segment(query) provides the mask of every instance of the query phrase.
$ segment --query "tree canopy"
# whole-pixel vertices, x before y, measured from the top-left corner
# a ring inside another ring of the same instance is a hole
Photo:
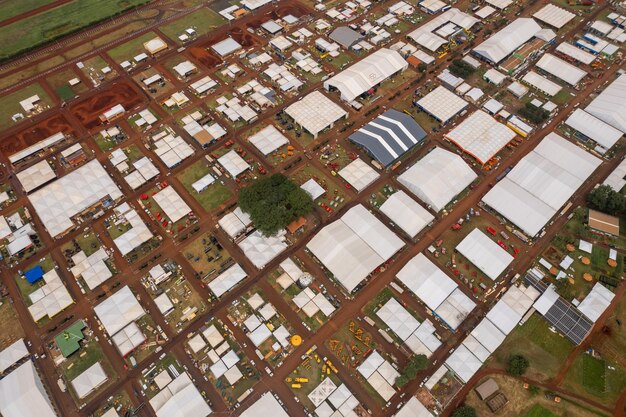
[[[310,195],[282,174],[274,174],[274,175],[261,179],[242,189],[239,195],[238,204],[243,211],[249,214],[255,227],[264,234],[268,236],[274,235],[296,219],[311,212],[314,206]]]
[[[529,361],[524,356],[520,355],[511,355],[509,358],[507,370],[508,373],[515,376],[520,376],[524,374],[529,366]]]
[[[587,196],[587,202],[591,208],[596,209],[609,214],[617,214],[626,211],[626,197],[620,193],[614,190],[609,185],[600,185],[591,191]]]
[[[452,417],[476,417],[476,412],[474,408],[466,405],[463,405],[455,410],[452,415]]]
[[[398,387],[402,387],[408,383],[411,380],[416,378],[418,372],[426,368],[428,363],[428,358],[424,355],[416,355],[412,357],[396,379],[395,382]]]

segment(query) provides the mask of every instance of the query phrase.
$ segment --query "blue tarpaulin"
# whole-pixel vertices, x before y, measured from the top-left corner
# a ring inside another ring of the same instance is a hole
[[[29,283],[32,284],[36,282],[42,278],[44,274],[42,267],[38,265],[29,270],[24,273],[24,276]]]

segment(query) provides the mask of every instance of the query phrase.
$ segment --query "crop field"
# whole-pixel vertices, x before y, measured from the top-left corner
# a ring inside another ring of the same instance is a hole
[[[0,61],[6,60],[17,55],[69,34],[147,2],[148,0],[75,0],[63,5],[26,18],[0,28]]]
[[[19,15],[54,2],[56,0],[18,0],[20,1],[12,0],[0,0],[0,14],[1,18],[0,22],[4,21]]]
[[[199,10],[173,22],[159,28],[163,33],[178,44],[182,44],[178,36],[184,33],[185,29],[192,28],[196,31],[197,36],[202,36],[225,23],[227,20],[217,13],[209,9],[199,9]]]

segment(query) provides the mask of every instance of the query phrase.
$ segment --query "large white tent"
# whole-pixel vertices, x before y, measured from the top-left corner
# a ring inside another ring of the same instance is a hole
[[[519,18],[514,21],[496,33],[473,49],[474,53],[483,58],[495,64],[498,64],[521,46],[535,36],[542,28],[533,18]]]
[[[23,187],[25,192],[28,193],[51,181],[56,178],[56,174],[48,162],[45,159],[15,174],[17,178]]]
[[[498,183],[483,197],[483,201],[531,236],[535,236],[548,222],[600,164],[601,160],[568,141],[557,134],[552,132],[543,139],[532,152],[527,155]],[[553,156],[559,154],[559,159]]]
[[[558,92],[562,90],[562,87],[558,84],[535,72],[531,70],[522,78],[522,81],[535,88],[547,95],[551,97],[555,96]]]
[[[246,230],[248,226],[252,224],[251,218],[248,213],[243,212],[240,207],[236,207],[232,212],[228,213],[218,220],[219,226],[233,239]]]
[[[394,417],[433,417],[433,415],[417,398],[412,396],[402,407]]]
[[[270,124],[253,135],[247,140],[266,156],[283,146],[288,144],[289,140],[273,125]]]
[[[403,241],[399,238],[363,206],[359,204],[349,210],[338,220],[322,228],[308,243],[307,247],[326,267],[350,293],[378,266],[387,260],[405,245]]]
[[[29,352],[27,348],[23,338],[20,338],[0,352],[0,374],[25,357],[29,355]]]
[[[438,212],[444,208],[452,199],[471,184],[477,177],[476,173],[466,164],[460,156],[436,146],[434,149],[398,177],[398,181],[417,197]]]
[[[100,362],[97,362],[84,371],[71,381],[71,384],[77,396],[82,399],[91,393],[100,386],[106,382],[108,378]]]
[[[271,392],[268,392],[263,395],[239,416],[242,417],[257,417],[261,416],[282,417],[289,417],[278,401],[276,399]]]
[[[128,206],[125,202],[122,206],[128,207],[128,210],[120,210],[116,209],[116,212],[124,217],[132,227],[121,235],[114,239],[114,243],[123,256],[124,256],[131,252],[153,237],[153,235],[141,218],[139,214]]]
[[[560,29],[570,21],[577,15],[567,10],[550,3],[548,3],[542,8],[533,14],[533,17],[557,29]]]
[[[600,282],[597,282],[589,293],[578,306],[578,309],[593,322],[595,323],[608,307],[615,296],[615,294],[602,285]]]
[[[587,74],[587,72],[549,53],[544,54],[536,64],[537,67],[572,86],[576,86]]]
[[[212,412],[212,410],[191,380],[188,374],[185,371],[174,379],[150,400],[150,404],[158,417],[208,417]]]
[[[364,189],[379,178],[381,176],[372,167],[359,158],[357,158],[340,170],[337,174],[350,184],[358,193]]]
[[[95,159],[30,195],[29,198],[34,208],[50,235],[56,236],[73,227],[72,217],[106,198],[116,200],[121,197],[122,193],[98,160]]]
[[[469,104],[464,100],[441,85],[440,85],[417,102],[418,106],[444,124],[465,109]]]
[[[626,100],[623,99],[626,97],[626,74],[622,74],[606,88],[587,106],[585,110],[594,116],[625,133],[626,133]]]
[[[456,282],[445,274],[442,270],[426,257],[423,253],[419,253],[408,262],[398,273],[397,278],[428,307],[432,310],[436,310],[457,287]]]
[[[267,237],[257,230],[244,239],[238,244],[241,249],[249,260],[258,268],[261,269],[269,262],[277,256],[287,248],[287,245],[281,235]]]
[[[402,340],[407,340],[410,335],[419,327],[420,323],[417,319],[410,314],[408,310],[401,305],[396,299],[392,297],[382,306],[376,311],[376,315]]]
[[[343,118],[347,117],[348,113],[342,108],[319,91],[314,91],[296,102],[290,105],[284,110],[297,124],[301,126],[316,138],[318,134],[327,128],[332,127],[334,123]]]
[[[513,256],[508,253],[479,229],[475,228],[457,245],[456,250],[465,257],[483,272],[492,280],[496,280],[513,260]]]
[[[481,163],[484,164],[492,158],[517,135],[516,133],[504,125],[500,123],[491,116],[482,110],[477,110],[463,121],[457,126],[445,135],[445,137],[456,144],[464,151],[475,158]]]
[[[145,312],[128,286],[124,286],[121,290],[108,297],[93,309],[105,329],[110,336],[114,335],[129,324],[145,315]]]
[[[606,149],[610,149],[623,135],[622,132],[592,115],[581,109],[577,108],[568,118],[565,122],[567,125],[589,138]]]
[[[414,237],[430,223],[434,220],[434,216],[415,201],[407,194],[403,191],[398,191],[388,198],[380,207],[380,211],[386,215],[389,219],[397,225],[411,237]]]
[[[404,70],[408,67],[407,61],[396,51],[385,48],[381,48],[338,74],[330,78],[324,82],[324,86],[328,91],[332,88],[339,90],[342,99],[346,101],[350,102],[357,98],[393,75]]]
[[[589,65],[597,58],[597,56],[586,51],[571,44],[566,42],[562,42],[557,46],[556,51],[568,56],[584,64]]]
[[[243,269],[239,264],[235,264],[232,266],[217,277],[208,284],[209,287],[216,297],[220,297],[231,289],[244,279],[245,279],[247,275]]]
[[[42,382],[32,361],[27,361],[0,380],[0,414],[4,417],[57,417],[48,396],[47,391]]]
[[[464,345],[460,345],[445,361],[445,365],[460,378],[462,382],[467,383],[478,370],[482,366],[482,362]]]
[[[408,37],[412,39],[420,45],[433,52],[437,51],[440,47],[447,43],[447,38],[452,35],[462,30],[470,30],[479,20],[463,12],[456,8],[450,8],[449,10],[429,20],[415,30],[408,34]]]
[[[232,178],[236,178],[236,177],[250,168],[249,164],[234,150],[232,150],[218,158],[218,162],[228,173]]]
[[[191,213],[191,209],[187,204],[172,186],[167,186],[152,196],[153,198],[158,205],[165,213],[172,223],[175,223]]]

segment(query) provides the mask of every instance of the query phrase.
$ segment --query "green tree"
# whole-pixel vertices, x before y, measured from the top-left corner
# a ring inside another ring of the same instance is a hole
[[[425,369],[427,367],[428,361],[427,357],[424,355],[414,355],[409,361],[402,371],[400,372],[400,376],[396,379],[395,383],[400,387],[404,386],[411,380],[416,378],[418,372]]]
[[[600,185],[591,191],[587,196],[587,202],[590,207],[609,214],[617,214],[623,212],[626,208],[626,198],[620,193],[614,190],[609,185]]]
[[[257,229],[267,236],[274,235],[296,219],[311,212],[314,206],[310,195],[282,174],[275,174],[269,177],[259,180],[241,190],[238,200],[238,204],[243,211],[249,214],[254,225]]]
[[[455,410],[452,415],[452,417],[475,417],[477,416],[476,412],[474,408],[466,405],[463,405]]]
[[[510,355],[508,362],[507,372],[514,376],[520,376],[524,374],[529,366],[529,362],[524,356],[520,355]]]

